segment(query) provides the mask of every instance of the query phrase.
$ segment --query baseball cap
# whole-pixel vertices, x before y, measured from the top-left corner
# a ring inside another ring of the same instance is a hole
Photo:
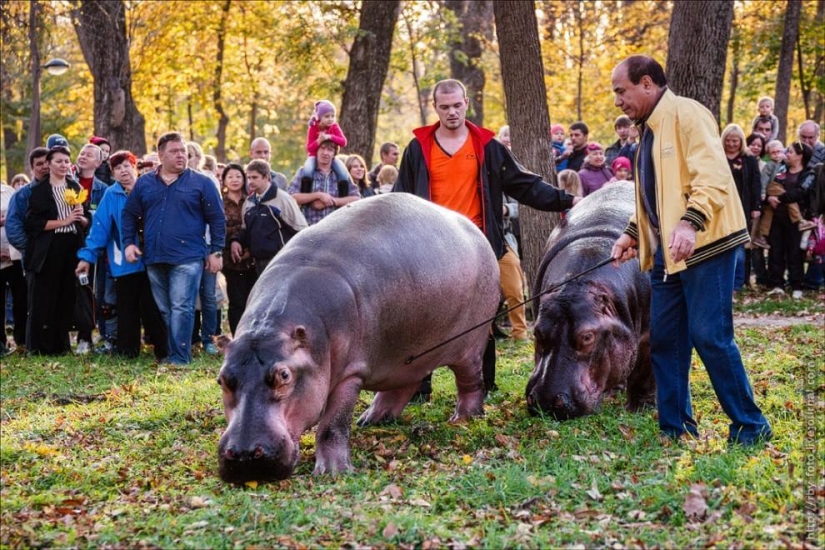
[[[69,148],[69,144],[65,137],[59,134],[53,134],[48,137],[46,144],[47,150],[57,146],[61,146]]]

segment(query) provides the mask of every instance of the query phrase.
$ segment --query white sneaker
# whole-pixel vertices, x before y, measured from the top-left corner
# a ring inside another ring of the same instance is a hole
[[[75,352],[76,355],[85,355],[90,353],[91,349],[91,343],[85,340],[80,340],[77,345]]]
[[[796,300],[802,299],[803,297],[803,292],[800,290],[794,290],[792,294],[792,298]]]
[[[767,295],[784,295],[785,293],[783,289],[779,287],[776,287],[767,292]]]

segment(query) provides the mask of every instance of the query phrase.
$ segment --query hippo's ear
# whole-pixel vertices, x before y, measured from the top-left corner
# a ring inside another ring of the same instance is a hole
[[[292,335],[292,339],[297,343],[298,348],[309,348],[309,340],[306,328],[301,325],[299,325],[294,328]]]
[[[226,347],[232,340],[231,338],[223,334],[213,337],[214,342],[219,351],[223,354],[225,351]]]

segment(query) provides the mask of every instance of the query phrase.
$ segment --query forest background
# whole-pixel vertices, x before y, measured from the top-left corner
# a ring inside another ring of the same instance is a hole
[[[62,133],[76,149],[92,135],[103,135],[117,117],[132,132],[129,140],[114,139],[113,146],[145,153],[162,133],[176,129],[222,160],[248,160],[248,144],[254,136],[266,136],[273,144],[273,167],[291,176],[303,160],[307,120],[317,99],[328,98],[338,106],[344,132],[353,136],[370,163],[377,161],[377,148],[384,140],[406,145],[414,127],[437,120],[429,102],[434,82],[453,75],[470,83],[473,96],[470,118],[494,130],[506,123],[506,103],[491,1],[441,0],[358,2],[333,0],[324,2],[208,1],[2,1],[2,136],[2,180],[23,171],[37,79],[40,83],[41,140],[52,133]],[[665,64],[673,3],[642,0],[604,1],[535,1],[550,120],[565,126],[582,119],[591,127],[591,138],[607,145],[615,139],[612,122],[620,112],[613,106],[609,71],[622,58],[633,53],[649,53]],[[737,121],[748,133],[759,96],[776,94],[783,31],[796,31],[788,94],[786,128],[791,137],[800,122],[811,117],[822,124],[825,71],[823,27],[825,8],[824,0],[786,1],[735,1],[719,112],[720,126]],[[381,89],[377,110],[364,118],[341,116],[342,100],[350,87],[350,105],[355,104],[353,71],[358,67],[359,37],[391,43],[359,66],[372,79],[359,85]],[[49,59],[66,58],[72,68],[57,77],[38,69]],[[787,29],[788,12],[796,10],[794,29]],[[111,80],[108,89],[94,78]]]

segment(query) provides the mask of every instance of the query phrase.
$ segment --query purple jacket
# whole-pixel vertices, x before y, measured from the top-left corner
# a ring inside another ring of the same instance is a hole
[[[593,166],[586,162],[578,173],[581,181],[582,189],[582,195],[586,196],[598,190],[613,177],[613,173],[606,165],[599,168]]]

